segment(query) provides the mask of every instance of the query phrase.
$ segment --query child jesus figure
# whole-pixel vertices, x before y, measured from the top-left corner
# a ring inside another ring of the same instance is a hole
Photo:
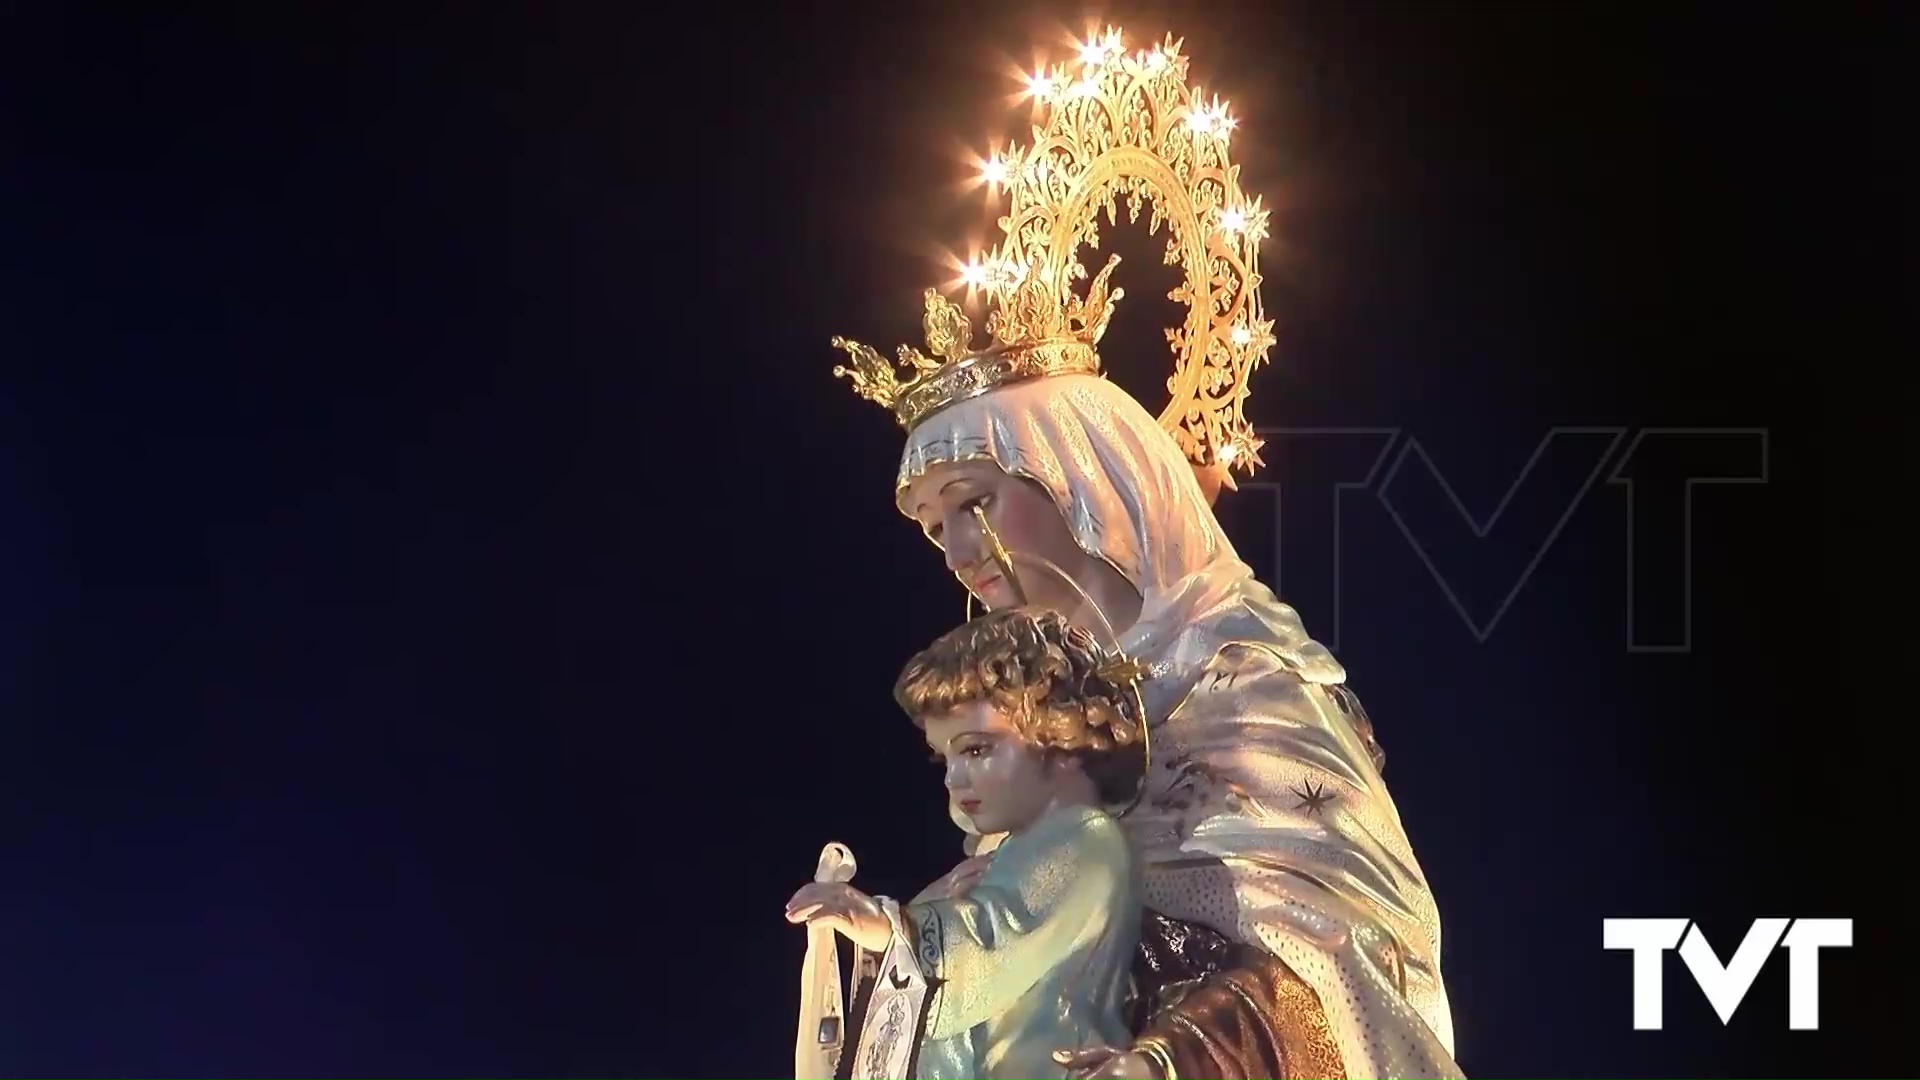
[[[876,1077],[889,1068],[920,1079],[1064,1076],[1058,1050],[1127,1043],[1127,981],[1141,921],[1141,873],[1119,824],[1106,808],[1131,802],[1145,765],[1143,722],[1130,671],[1088,633],[1051,610],[1016,608],[990,613],[951,631],[910,661],[896,683],[895,696],[941,762],[950,805],[983,835],[1006,834],[977,883],[963,898],[935,889],[903,907],[836,882],[803,886],[787,904],[789,921],[827,924],[854,943],[864,960],[877,953],[889,973],[856,997],[854,1012],[868,1011],[864,1037],[843,1074]],[[884,1026],[871,1018],[892,985],[925,987],[913,1019],[900,1007]],[[871,1044],[911,1034],[911,1053]]]

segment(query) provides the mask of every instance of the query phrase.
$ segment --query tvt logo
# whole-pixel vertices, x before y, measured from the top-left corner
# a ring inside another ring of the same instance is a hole
[[[1788,951],[1789,1027],[1795,1030],[1817,1030],[1819,1025],[1819,949],[1852,946],[1852,919],[1757,918],[1729,962],[1722,963],[1697,926],[1682,918],[1611,918],[1603,920],[1604,948],[1633,952],[1633,1027],[1637,1030],[1660,1030],[1663,1025],[1663,963],[1665,951],[1678,946],[1680,956],[1723,1023],[1728,1023],[1776,945]]]
[[[1766,484],[1769,474],[1769,433],[1761,428],[1552,427],[1516,467],[1456,463],[1398,427],[1261,428],[1271,469],[1239,487],[1271,493],[1274,559],[1265,579],[1301,611],[1330,613],[1330,619],[1315,622],[1317,638],[1338,652],[1342,632],[1343,526],[1350,496],[1367,496],[1385,513],[1476,641],[1487,642],[1576,513],[1598,488],[1624,508],[1625,628],[1629,652],[1687,653],[1692,647],[1696,494],[1705,486]],[[1481,495],[1469,500],[1455,487],[1460,485]]]

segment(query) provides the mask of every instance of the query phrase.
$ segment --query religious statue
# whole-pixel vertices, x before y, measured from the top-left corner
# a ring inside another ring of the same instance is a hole
[[[1076,62],[1039,71],[1029,81],[1035,142],[993,154],[982,174],[1009,198],[1001,244],[962,275],[968,296],[991,307],[980,340],[963,306],[929,289],[922,323],[930,355],[902,346],[897,367],[868,346],[836,338],[851,364],[837,369],[860,395],[888,408],[907,433],[894,496],[901,513],[917,521],[970,595],[992,610],[1034,605],[1059,611],[1080,627],[1110,627],[1117,650],[1142,668],[1148,755],[1141,797],[1118,818],[1142,867],[1143,912],[1126,1036],[1093,1025],[1060,1043],[1051,1075],[1187,1077],[1459,1077],[1441,965],[1438,911],[1381,775],[1384,757],[1342,667],[1238,557],[1211,510],[1214,499],[1260,462],[1261,442],[1242,414],[1250,377],[1275,340],[1260,305],[1257,257],[1268,213],[1242,190],[1228,148],[1239,126],[1224,104],[1190,87],[1180,41],[1131,50],[1115,29],[1086,42]],[[1175,359],[1169,403],[1158,418],[1104,376],[1096,348],[1118,299],[1112,258],[1089,280],[1078,253],[1099,243],[1099,216],[1115,224],[1121,202],[1132,220],[1150,206],[1149,229],[1169,228],[1167,261],[1183,268],[1184,323],[1167,334]],[[958,896],[986,889],[1018,838],[1002,839],[999,822],[957,817],[976,845],[935,892]],[[924,992],[953,1009],[976,993],[959,977]]]
[[[849,1077],[1028,1078],[1061,1072],[1052,1055],[1061,1047],[1127,1041],[1130,977],[1141,921],[1139,866],[1123,829],[1104,808],[1129,803],[1140,793],[1145,733],[1133,668],[1101,647],[1089,631],[1048,610],[1016,607],[986,614],[953,630],[910,661],[897,683],[895,697],[943,763],[951,805],[981,832],[1003,836],[990,865],[966,895],[934,894],[905,906],[867,896],[844,881],[817,881],[796,891],[786,908],[789,921],[828,926],[853,941],[864,969],[851,1014],[860,1038],[838,1072]],[[821,1029],[803,1021],[802,1036]]]

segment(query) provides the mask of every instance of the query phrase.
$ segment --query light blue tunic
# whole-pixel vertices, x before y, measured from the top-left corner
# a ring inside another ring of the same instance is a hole
[[[1122,1015],[1141,916],[1140,871],[1119,823],[1096,807],[1066,807],[1052,811],[998,848],[988,869],[968,897],[910,905],[905,911],[922,971],[936,982],[915,1072],[921,1080],[1061,1077],[1065,1072],[1051,1057],[1055,1051],[1099,1044],[1123,1047],[1131,1040]]]

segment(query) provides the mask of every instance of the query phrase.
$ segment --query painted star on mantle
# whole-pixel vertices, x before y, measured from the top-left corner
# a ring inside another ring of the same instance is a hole
[[[1304,811],[1309,814],[1318,814],[1337,797],[1333,793],[1327,792],[1324,785],[1307,779],[1299,787],[1290,789],[1291,793],[1300,799],[1293,809]]]

